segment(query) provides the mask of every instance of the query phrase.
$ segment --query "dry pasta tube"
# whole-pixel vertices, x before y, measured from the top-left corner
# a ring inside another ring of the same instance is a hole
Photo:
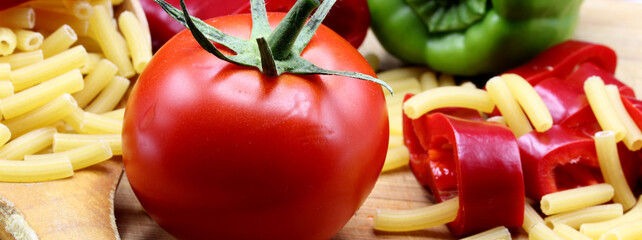
[[[400,146],[402,147],[391,148],[393,149],[388,149],[387,154],[382,170],[382,172],[388,171],[402,167],[408,165],[409,161],[409,153],[408,149],[404,146]]]
[[[565,224],[570,226],[576,229],[579,229],[580,225],[584,223],[598,222],[613,219],[619,217],[623,215],[623,210],[622,205],[618,203],[608,204],[588,207],[581,209],[569,212],[562,213],[550,216],[544,219],[545,223],[550,227],[552,227],[556,224]]]
[[[389,81],[388,83],[390,87],[396,91],[400,92],[417,93],[421,92],[421,86],[417,78],[412,77],[408,77],[408,78],[397,79]],[[386,91],[386,96],[390,96],[390,92]]]
[[[104,141],[109,145],[112,150],[113,155],[122,155],[122,139],[121,134],[79,134],[59,133],[55,133],[53,139],[53,151],[56,152],[66,151],[71,149],[89,144],[95,142]]]
[[[563,238],[556,233],[545,224],[541,223],[536,223],[530,230],[529,235],[529,239],[532,240],[564,240],[564,238]]]
[[[602,131],[596,133],[594,138],[599,165],[605,182],[612,185],[615,190],[615,194],[612,200],[617,203],[621,203],[624,210],[628,210],[635,205],[636,200],[624,176],[619,157],[617,148],[617,144],[615,140],[615,134],[611,131]]]
[[[119,76],[115,76],[112,80],[100,93],[85,109],[85,111],[99,114],[107,112],[112,110],[116,107],[123,97],[127,91],[130,85],[130,80]]]
[[[34,110],[14,118],[7,120],[3,122],[11,131],[14,136],[14,138],[19,136],[34,129],[53,125],[54,124],[68,115],[77,107],[75,100],[68,94],[63,94],[44,105]]]
[[[389,135],[389,142],[388,149],[391,149],[404,146],[404,143],[403,136],[395,136],[391,135],[390,137]],[[104,113],[103,115],[105,115]]]
[[[4,146],[11,138],[11,132],[7,126],[3,124],[0,124],[0,147]]]
[[[401,117],[394,117],[389,119],[389,133],[390,135],[399,136],[403,136],[403,122]]]
[[[16,34],[16,38],[17,42],[16,48],[22,51],[31,51],[35,50],[39,48],[43,42],[44,37],[41,33],[28,30],[20,29],[18,29],[13,32]]]
[[[605,88],[610,101],[618,117],[623,124],[626,134],[623,141],[629,150],[634,151],[640,150],[642,147],[642,132],[626,110],[624,106],[617,86],[613,85],[607,85]]]
[[[73,70],[33,87],[5,98],[0,103],[0,109],[6,120],[20,115],[35,109],[47,103],[57,97],[66,93],[72,93],[82,89],[84,84],[82,76],[77,68]]]
[[[405,102],[404,107],[404,111],[409,118],[414,119],[418,118],[424,114],[435,109],[446,107],[460,107],[474,109],[483,112],[488,113],[492,112],[495,106],[486,91],[479,89],[473,89],[454,86],[449,87],[443,87],[427,90],[412,97]]]
[[[80,126],[80,133],[91,134],[111,134],[115,133],[119,134],[122,132],[123,122],[122,120],[119,120],[102,116],[100,115],[88,112],[85,112],[83,120]]]
[[[513,94],[513,95],[517,101],[524,110],[530,121],[538,133],[546,131],[552,127],[553,123],[552,117],[548,109],[541,98],[530,84],[520,76],[516,74],[504,74],[500,77],[507,85]]]
[[[9,80],[11,69],[11,65],[8,63],[0,63],[0,81]]]
[[[3,98],[10,96],[14,94],[14,90],[13,85],[9,80],[0,80],[0,99]]]
[[[39,182],[66,178],[72,176],[74,172],[71,164],[68,158],[59,158],[54,159],[31,161],[0,160],[0,181],[7,182]]]
[[[131,54],[134,69],[137,73],[141,73],[145,68],[151,59],[152,55],[151,43],[148,42],[148,39],[144,32],[140,23],[134,14],[129,11],[125,11],[118,17],[118,25],[127,43],[127,45]]]
[[[618,240],[639,239],[642,235],[642,220],[638,220],[626,223],[616,227],[610,230],[600,237],[600,240],[604,239],[605,240]]]
[[[541,209],[544,214],[549,215],[571,211],[608,202],[613,198],[614,193],[614,189],[610,184],[602,183],[603,184],[598,184],[570,189],[544,195],[541,199],[540,204]]]
[[[44,81],[54,78],[70,71],[81,67],[87,63],[87,53],[83,46],[77,46],[61,53],[31,65],[15,70],[11,72],[11,80],[14,85],[15,91],[18,92],[38,84]]]
[[[460,239],[463,240],[508,240],[512,239],[510,231],[505,227],[503,226],[499,226],[471,236],[464,238]]]
[[[120,108],[109,112],[103,113],[101,115],[106,117],[122,120],[124,119],[124,116],[125,108]],[[403,144],[403,138],[401,138],[401,144]],[[393,137],[394,136],[390,136],[391,140]],[[389,145],[391,142],[393,141],[389,141]]]
[[[386,82],[391,80],[407,78],[411,77],[415,77],[416,78],[422,74],[427,71],[431,71],[427,68],[423,67],[401,67],[403,68],[399,68],[388,70],[381,72],[377,73],[378,78]]]
[[[515,98],[507,84],[503,81],[501,77],[492,77],[486,84],[486,89],[491,99],[498,109],[501,114],[504,118],[506,124],[517,137],[521,136],[533,130],[529,121],[524,112]]]
[[[459,198],[457,197],[427,207],[408,210],[377,210],[374,217],[374,229],[383,231],[396,232],[410,231],[419,230],[445,224],[453,221],[456,219],[459,206]]]
[[[62,52],[70,48],[78,39],[78,37],[74,30],[68,24],[64,24],[46,38],[44,40],[41,47],[44,57],[47,58]]]
[[[426,71],[420,75],[419,80],[423,91],[439,87],[439,84],[437,80],[436,74],[432,71]]]
[[[475,89],[478,87],[473,83],[469,81],[464,81],[466,82],[462,82],[459,86],[464,87]]]
[[[107,143],[103,141],[98,141],[100,142],[95,142],[69,150],[61,152],[45,154],[29,155],[24,156],[24,161],[43,160],[50,159],[54,158],[65,157],[70,160],[74,170],[77,170],[91,166],[109,159],[113,156],[111,149]]]
[[[88,59],[87,63],[80,68],[81,73],[84,75],[85,75],[93,71],[95,67],[104,57],[102,54],[96,53],[88,53]]]
[[[71,11],[72,15],[79,19],[84,20],[88,20],[93,13],[93,9],[92,6],[88,0],[62,0],[66,8]]]
[[[604,130],[610,130],[614,132],[616,137],[617,142],[623,140],[626,134],[626,130],[623,125],[620,119],[613,116],[618,116],[608,97],[604,83],[601,77],[593,76],[587,79],[584,83],[584,91],[590,106],[600,126]]]
[[[598,239],[605,233],[609,230],[617,226],[630,222],[635,221],[642,220],[642,205],[639,200],[642,200],[642,195],[636,204],[636,205],[623,215],[623,216],[607,221],[592,223],[586,223],[581,225],[580,230],[581,233],[593,239]]]
[[[16,7],[12,8],[0,11],[0,26],[3,26],[11,28],[32,29],[35,24],[35,13],[32,8],[24,7]]]
[[[72,110],[72,112],[62,119],[67,125],[77,132],[80,132],[80,127],[83,121],[85,115],[85,111],[81,108],[80,107],[76,107],[76,108]]]
[[[102,59],[95,67],[93,71],[86,76],[84,80],[84,87],[79,91],[71,95],[76,99],[79,107],[83,108],[87,106],[99,93],[106,86],[110,83],[116,74],[118,70],[117,66],[113,63],[106,59]]]
[[[527,233],[530,233],[531,228],[538,224],[538,223],[545,224],[544,219],[537,212],[529,203],[525,203],[524,214],[524,218],[523,222],[522,227]]]
[[[507,126],[506,122],[503,116],[493,116],[486,119],[487,122],[493,122],[501,124],[505,126]]]
[[[5,56],[9,55],[13,53],[17,45],[17,39],[15,34],[12,30],[8,28],[0,27],[0,56]]]
[[[118,66],[118,75],[128,78],[133,76],[135,73],[132,63],[129,57],[129,53],[127,49],[126,44],[123,38],[113,26],[112,19],[105,8],[101,5],[93,6],[94,13],[89,20],[89,26],[94,36],[94,38],[99,44],[105,57]]]
[[[3,57],[0,57],[0,63],[6,63],[10,64],[12,70],[16,70],[44,60],[42,50],[39,49],[34,51],[26,52],[15,53],[11,55]]]
[[[78,36],[88,36],[88,31],[89,21],[79,19],[69,14],[52,11],[49,11],[53,9],[50,8],[46,9],[35,9],[36,16],[40,20],[35,22],[35,28],[44,31],[53,32],[63,25],[66,24],[70,26]]]
[[[53,141],[53,137],[56,132],[56,129],[52,127],[47,127],[43,128],[37,129],[12,140],[5,145],[0,149],[0,159],[15,160],[21,160],[25,155],[32,154],[36,153],[50,146]]]
[[[575,229],[565,224],[555,224],[553,230],[555,233],[567,240],[592,240],[589,237],[581,233]]]

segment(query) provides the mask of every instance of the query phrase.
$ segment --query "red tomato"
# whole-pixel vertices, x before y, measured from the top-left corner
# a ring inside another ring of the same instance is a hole
[[[338,232],[353,215],[371,191],[380,173],[386,154],[389,135],[387,110],[381,86],[371,82],[340,76],[286,74],[272,78],[264,76],[257,69],[238,66],[220,60],[200,47],[187,30],[168,41],[156,54],[138,80],[129,99],[125,115],[123,135],[123,156],[127,175],[136,195],[150,216],[172,235],[182,239],[328,239]],[[360,72],[374,76],[374,72],[360,54],[350,44],[328,28],[321,26],[302,54],[305,59],[325,69]],[[246,38],[250,36],[250,15],[234,15],[205,21],[231,35]],[[268,13],[273,28],[285,15],[280,13]]]
[[[364,40],[368,29],[370,25],[370,14],[366,0],[338,0],[326,18],[323,23],[338,33],[351,43],[356,49],[360,46]],[[153,47],[155,50],[159,48],[169,39],[184,28],[181,24],[177,22],[162,10],[159,5],[152,0],[139,0],[146,14],[147,19],[149,23],[153,42]],[[244,13],[250,13],[250,1],[231,0],[191,0],[187,6],[190,13],[194,16],[203,19],[207,19],[226,15]],[[297,0],[271,0],[266,2],[266,10],[274,12],[287,12],[294,4]],[[175,7],[180,8],[179,0],[165,0]]]

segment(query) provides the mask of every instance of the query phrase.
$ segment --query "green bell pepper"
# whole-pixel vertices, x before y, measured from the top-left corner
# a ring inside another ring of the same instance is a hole
[[[499,73],[515,67],[529,60],[548,48],[570,38],[578,22],[579,8],[583,0],[408,0],[368,0],[371,16],[371,27],[378,40],[387,51],[406,63],[413,64],[426,65],[434,70],[455,75],[468,76]]]

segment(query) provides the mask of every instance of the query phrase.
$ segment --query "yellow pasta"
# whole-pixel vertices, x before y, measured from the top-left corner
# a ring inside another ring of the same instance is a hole
[[[551,229],[549,227],[542,223],[536,223],[530,230],[529,235],[529,239],[532,240],[565,240],[561,236],[556,233]]]
[[[106,117],[122,120],[124,119],[124,116],[125,108],[120,108],[109,112],[103,113],[101,115]],[[401,139],[401,144],[403,144],[403,139]],[[393,138],[393,136],[389,137],[392,138]],[[390,142],[392,142],[391,140]]]
[[[102,54],[98,53],[88,53],[88,58],[87,63],[80,68],[81,73],[84,75],[88,74],[88,73],[92,72],[95,67],[104,57]]]
[[[581,209],[569,212],[562,213],[550,216],[544,219],[545,223],[550,227],[552,227],[556,224],[565,224],[570,226],[576,229],[579,229],[580,225],[584,223],[598,222],[613,219],[619,217],[623,215],[623,209],[622,205],[618,203],[614,203],[588,207]]]
[[[42,50],[34,50],[36,51],[24,52],[15,53],[8,56],[0,57],[0,63],[6,63],[10,64],[12,70],[16,70],[44,60]]]
[[[404,141],[403,136],[395,136],[391,135],[390,137],[389,135],[389,142],[388,149],[391,149],[404,146]],[[104,113],[103,115],[105,115]]]
[[[81,67],[87,62],[87,53],[83,46],[77,46],[70,49],[31,65],[15,70],[11,72],[11,80],[14,85],[15,91],[18,92],[60,75]]]
[[[389,134],[392,135],[399,136],[403,136],[403,122],[401,117],[393,117],[389,118]]]
[[[606,183],[611,184],[615,190],[615,194],[613,198],[614,202],[622,204],[624,210],[628,210],[635,205],[636,201],[635,197],[630,189],[626,180],[621,166],[617,148],[617,144],[615,140],[615,134],[611,131],[602,131],[596,133],[594,139],[600,169]]]
[[[74,174],[73,169],[69,159],[61,158],[48,160],[26,161],[0,160],[0,181],[7,182],[37,182],[46,181],[70,177]]]
[[[503,116],[493,116],[486,119],[487,122],[493,122],[501,124],[505,126],[507,126],[506,122]]]
[[[70,26],[78,36],[87,36],[89,27],[89,21],[79,19],[72,15],[65,13],[56,12],[49,8],[47,9],[35,9],[36,16],[39,20],[35,22],[35,29],[42,31],[53,32],[61,26],[66,24]]]
[[[123,0],[112,0],[112,4],[115,5],[119,5],[125,1]]]
[[[606,221],[593,223],[585,223],[580,226],[580,232],[585,235],[593,239],[598,239],[605,233],[609,230],[617,226],[630,222],[635,221],[642,220],[642,205],[639,200],[642,200],[642,196],[641,196],[635,206],[632,208],[622,216],[617,218]]]
[[[102,5],[108,11],[110,18],[112,18],[114,17],[114,13],[112,5],[113,5],[111,0],[91,0],[90,2],[92,6]]]
[[[124,41],[120,35],[113,26],[112,21],[107,11],[103,6],[98,5],[93,7],[94,8],[94,12],[89,21],[91,31],[95,36],[94,38],[99,44],[105,57],[118,66],[118,75],[128,78],[133,76],[135,73],[132,63],[129,57],[129,53],[126,47],[123,48],[121,45]]]
[[[151,43],[148,42],[148,39],[135,15],[129,11],[125,11],[120,14],[118,21],[119,27],[127,43],[128,48],[131,55],[134,68],[137,73],[141,73],[151,59],[152,55]]]
[[[62,0],[66,8],[71,11],[72,15],[73,15],[77,18],[83,20],[88,20],[93,13],[93,9],[91,4],[86,0]]]
[[[2,99],[0,103],[0,109],[6,120],[23,114],[39,107],[59,96],[65,93],[73,93],[82,89],[84,83],[81,75],[79,69],[74,69],[57,77],[15,94]]]
[[[422,74],[427,71],[431,71],[427,68],[423,67],[405,67],[401,68],[397,68],[377,73],[378,78],[386,82],[391,80],[407,78],[411,77],[418,78]]]
[[[623,104],[621,98],[619,91],[617,86],[613,85],[607,85],[605,88],[610,101],[618,117],[621,121],[626,132],[625,136],[623,141],[629,150],[634,151],[640,150],[642,147],[642,132],[640,129],[628,113]]]
[[[604,83],[600,77],[592,76],[587,79],[584,83],[584,91],[590,106],[600,126],[604,130],[609,130],[614,132],[616,137],[617,142],[623,140],[626,134],[626,131],[620,119],[613,116],[618,116],[608,97]]]
[[[592,240],[589,237],[581,233],[575,229],[565,224],[555,224],[554,229],[553,227],[553,232],[567,240]]]
[[[4,146],[11,138],[11,134],[12,136],[10,129],[5,125],[0,123],[0,147]]]
[[[535,130],[539,132],[543,132],[546,131],[552,127],[553,123],[552,117],[548,109],[541,98],[530,84],[520,76],[516,74],[503,74],[501,77],[507,85],[513,94],[513,95],[517,101],[524,110]]]
[[[85,111],[99,114],[107,112],[112,110],[116,107],[123,97],[127,91],[130,85],[130,81],[127,79],[119,76],[115,76],[112,80],[100,93],[85,109]]]
[[[33,130],[25,134],[10,141],[1,148],[0,149],[0,159],[15,160],[21,160],[25,155],[32,154],[36,153],[46,148],[51,146],[53,141],[53,137],[56,132],[56,129],[52,127],[46,127],[34,130]]]
[[[15,34],[12,30],[8,28],[0,27],[0,56],[6,56],[12,54],[16,48],[17,44],[17,39]]]
[[[503,226],[499,226],[471,236],[464,238],[460,239],[463,240],[508,240],[512,239],[510,231],[505,227]]]
[[[113,155],[122,155],[122,139],[121,134],[79,134],[59,133],[55,133],[53,141],[53,151],[56,152],[66,151],[71,149],[89,144],[94,142],[105,141],[109,145],[112,150]]]
[[[10,96],[14,94],[14,90],[13,85],[9,80],[0,80],[0,99],[5,97]]]
[[[614,228],[605,233],[600,239],[609,240],[619,240],[640,239],[642,236],[642,220],[638,220],[629,222]]]
[[[81,125],[84,119],[85,113],[85,112],[82,108],[78,107],[76,107],[67,116],[63,118],[63,121],[69,126],[77,132],[80,132]]]
[[[123,122],[124,121],[111,118],[88,112],[85,112],[83,120],[80,126],[80,133],[91,134],[111,134],[115,133],[119,134],[122,132]]]
[[[426,71],[420,75],[419,80],[423,91],[439,87],[439,84],[437,80],[436,74],[432,71]]]
[[[44,40],[41,47],[44,57],[47,58],[62,52],[70,48],[78,39],[78,37],[74,30],[68,24],[64,24],[46,38]]]
[[[35,13],[33,9],[28,7],[16,7],[12,8],[0,11],[0,26],[12,28],[31,29],[35,26]]]
[[[393,149],[388,149],[384,165],[383,164],[382,172],[383,172],[399,168],[408,165],[409,161],[409,153],[408,149],[404,146],[400,146],[402,147],[391,148]]]
[[[475,89],[478,87],[473,83],[469,81],[464,81],[466,82],[462,82],[460,85],[461,87],[465,87]]]
[[[407,100],[404,104],[404,111],[409,118],[415,119],[430,111],[440,108],[447,107],[460,107],[474,109],[483,112],[488,113],[492,112],[495,106],[486,91],[479,89],[473,89],[454,86],[448,87],[441,87],[428,90],[418,94]]]
[[[11,65],[8,63],[0,63],[0,81],[9,80],[11,69]]]
[[[439,85],[440,87],[449,86],[456,86],[455,80],[453,76],[449,74],[441,73],[443,74],[440,74],[438,79]]]
[[[42,160],[64,157],[68,158],[73,166],[73,170],[77,170],[88,167],[109,159],[113,156],[111,149],[107,143],[103,141],[99,141],[65,151],[54,153],[44,154],[30,155],[26,155],[23,160],[27,161]]]
[[[422,91],[421,86],[417,78],[411,77],[406,78],[396,79],[395,79],[388,82],[389,86],[397,92],[412,93],[418,93]],[[385,96],[389,96],[391,94],[387,91],[384,92],[387,92]],[[402,95],[399,97],[403,98],[403,95],[399,94]]]
[[[525,203],[524,214],[524,218],[522,228],[528,233],[532,227],[539,223],[544,224],[544,220],[537,212],[529,203]]]
[[[20,29],[18,29],[14,31],[14,32],[16,36],[17,43],[16,44],[16,48],[22,51],[31,51],[35,50],[40,47],[43,42],[44,37],[41,33],[28,30]]]
[[[77,106],[75,100],[68,94],[63,94],[42,106],[20,116],[7,120],[3,122],[11,131],[15,138],[25,133],[37,128],[40,128],[52,125],[71,113]]]
[[[117,66],[110,61],[106,59],[102,59],[95,67],[93,71],[86,76],[84,85],[83,89],[71,95],[76,99],[79,107],[83,108],[87,106],[99,93],[106,86],[110,83],[116,74],[118,70]]]
[[[91,38],[86,36],[79,36],[78,39],[74,45],[81,45],[85,47],[88,52],[93,52],[102,54],[102,50],[98,42]],[[104,54],[103,57],[104,59]]]
[[[486,82],[486,89],[490,98],[497,107],[502,116],[503,116],[507,126],[512,130],[516,137],[521,136],[533,130],[529,121],[526,115],[513,95],[511,90],[501,77],[494,77]]]
[[[457,197],[427,207],[408,210],[377,210],[374,217],[374,229],[383,231],[396,232],[410,231],[419,230],[445,224],[453,221],[456,219],[459,206],[459,198]]]
[[[608,202],[613,198],[614,193],[614,189],[610,184],[605,183],[601,184],[598,184],[561,191],[545,195],[541,198],[540,205],[542,212],[547,215],[557,214],[558,213],[571,211]]]

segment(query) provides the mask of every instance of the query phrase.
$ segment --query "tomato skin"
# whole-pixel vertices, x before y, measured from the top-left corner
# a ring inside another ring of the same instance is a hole
[[[201,48],[187,31],[183,31],[161,48],[138,79],[127,104],[123,133],[123,157],[128,178],[137,197],[150,216],[171,234],[180,239],[328,239],[338,232],[353,215],[371,191],[379,175],[386,155],[389,135],[387,111],[381,86],[367,81],[338,76],[300,76],[288,74],[273,78],[265,77],[255,69],[233,65],[218,59]],[[374,72],[360,54],[348,42],[322,25],[302,55],[306,59],[326,69],[362,72],[374,76]],[[250,35],[251,20],[249,15],[235,15],[205,21],[231,35],[246,38]],[[270,24],[274,27],[285,14],[269,13]]]

